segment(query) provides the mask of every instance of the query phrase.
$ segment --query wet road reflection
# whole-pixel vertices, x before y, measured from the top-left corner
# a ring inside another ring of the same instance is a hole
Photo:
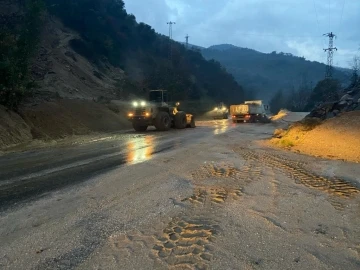
[[[126,159],[128,164],[134,164],[142,162],[151,159],[154,151],[154,147],[155,143],[154,140],[154,136],[144,136],[146,137],[128,139],[130,140],[126,143],[127,158]]]
[[[215,128],[213,134],[216,135],[224,133],[228,130],[229,126],[228,120],[227,122],[226,120],[221,122],[216,123]]]
[[[47,192],[60,189],[83,182],[87,180],[110,171],[120,166],[124,166],[142,163],[153,159],[156,155],[169,151],[183,149],[199,141],[203,141],[208,136],[224,133],[232,128],[226,120],[222,121],[200,122],[197,129],[175,130],[163,133],[164,132],[149,131],[143,134],[133,133],[116,136],[109,140],[105,139],[89,144],[85,144],[74,147],[68,147],[22,153],[18,153],[8,156],[0,157],[0,212],[17,203],[24,201],[29,201]]]

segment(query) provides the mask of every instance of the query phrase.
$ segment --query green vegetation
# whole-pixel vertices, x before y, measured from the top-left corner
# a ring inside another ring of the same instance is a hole
[[[282,139],[281,138],[280,143],[281,146],[289,148],[294,146],[295,145],[294,142],[290,141],[292,140],[286,139]]]
[[[44,7],[42,0],[27,0],[25,1],[21,1],[22,5],[20,8],[23,12],[22,19],[18,21],[12,21],[10,20],[2,22],[0,28],[0,104],[4,105],[9,108],[16,110],[18,105],[26,94],[28,94],[34,86],[34,84],[29,73],[29,65],[38,43],[41,30],[42,15]]]
[[[213,60],[209,61],[205,60],[199,52],[187,49],[182,45],[176,42],[170,41],[167,37],[157,34],[150,26],[143,23],[137,23],[135,16],[127,14],[122,0],[46,0],[49,12],[59,17],[67,27],[74,29],[81,34],[82,39],[71,40],[70,44],[74,50],[100,66],[104,60],[124,69],[129,78],[132,82],[126,85],[134,85],[138,88],[140,93],[146,93],[146,90],[162,88],[168,90],[173,100],[198,100],[204,97],[208,97],[216,101],[239,102],[243,101],[243,90],[234,79],[218,62]],[[172,49],[170,58],[170,44]]]
[[[316,83],[324,78],[325,72],[325,65],[318,62],[305,60],[303,57],[298,57],[288,53],[277,52],[267,53],[263,53],[247,48],[242,48],[226,44],[209,47],[211,48],[201,50],[203,56],[207,59],[214,59],[218,61],[233,75],[237,82],[243,86],[247,93],[252,94],[251,98],[255,98],[269,100],[281,89],[284,95],[287,96],[293,92],[299,92],[301,97],[304,97],[303,89],[299,89],[306,87],[306,91],[311,90]],[[334,78],[337,79],[342,83],[348,81],[347,74],[337,69],[334,69]],[[298,99],[299,93],[296,94],[296,99]]]
[[[313,90],[309,98],[309,101],[306,108],[310,111],[316,105],[319,103],[328,102],[333,102],[338,100],[339,99],[339,95],[338,94],[341,89],[341,85],[340,85],[339,81],[332,79],[327,79],[319,81]]]

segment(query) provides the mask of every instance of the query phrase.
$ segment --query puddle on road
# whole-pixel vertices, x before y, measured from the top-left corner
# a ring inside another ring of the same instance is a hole
[[[147,136],[131,138],[126,142],[126,163],[131,164],[135,164],[150,160],[154,157],[154,155],[168,150],[181,148],[182,144],[181,140],[172,140],[168,142],[158,142],[156,137],[151,135],[147,135]]]
[[[144,136],[146,137],[135,138],[129,139],[126,144],[127,156],[126,161],[127,159],[127,163],[134,164],[145,161],[151,159],[154,151],[154,137],[152,136]]]
[[[213,133],[215,135],[226,133],[225,132],[229,129],[229,125],[228,121],[224,121],[222,122],[216,123],[215,125],[215,129]]]
[[[342,209],[345,207],[344,203],[336,200],[335,198],[345,199],[352,198],[355,196],[360,194],[360,189],[353,184],[343,179],[337,178],[329,178],[324,176],[320,176],[305,169],[303,163],[287,159],[281,156],[275,155],[271,155],[265,152],[257,152],[244,148],[237,148],[233,149],[245,159],[260,162],[273,168],[279,170],[292,179],[298,184],[301,184],[307,187],[325,192],[332,196],[329,200],[332,205],[337,209]]]

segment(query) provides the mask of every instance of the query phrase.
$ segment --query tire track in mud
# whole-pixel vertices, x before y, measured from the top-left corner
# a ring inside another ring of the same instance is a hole
[[[109,238],[110,245],[118,261],[123,257],[131,258],[133,254],[141,250],[146,249],[150,258],[154,261],[155,265],[171,269],[209,269],[214,253],[214,242],[218,233],[221,232],[218,214],[222,211],[217,211],[218,207],[222,207],[226,202],[237,200],[243,195],[243,188],[248,184],[259,179],[264,175],[261,167],[248,162],[240,169],[236,168],[231,164],[220,162],[218,163],[207,163],[201,166],[191,174],[193,179],[194,189],[193,195],[180,201],[189,202],[188,207],[188,211],[179,216],[174,218],[164,226],[160,233],[157,229],[153,228],[153,232],[147,233],[136,231],[118,235],[114,235]]]
[[[259,162],[283,173],[289,178],[294,180],[296,184],[301,184],[307,187],[325,192],[331,196],[328,199],[333,206],[335,208],[339,210],[344,209],[346,205],[343,199],[348,199],[360,194],[360,189],[353,184],[345,180],[336,177],[332,178],[318,175],[305,169],[305,164],[301,162],[290,160],[275,154],[270,154],[263,151],[254,151],[241,147],[236,147],[232,150],[241,155],[246,160],[255,162]]]
[[[131,258],[133,254],[145,248],[148,252],[148,256],[153,260],[156,265],[160,265],[169,269],[209,269],[209,264],[213,257],[214,245],[213,244],[220,229],[219,225],[213,219],[205,218],[206,215],[201,216],[193,215],[173,218],[160,233],[155,233],[149,234],[138,231],[134,231],[122,234],[110,236],[109,240],[110,246],[114,253],[114,259],[120,264],[121,259],[126,258]]]
[[[220,204],[225,203],[228,199],[236,200],[241,196],[243,192],[241,188],[235,189],[231,189],[223,187],[215,186],[205,186],[199,187],[199,186],[195,188],[194,193],[193,195],[189,197],[182,200],[182,202],[187,201],[191,203],[197,205],[195,204],[201,205],[206,204],[209,202],[215,204]]]
[[[213,163],[206,163],[192,173],[194,187],[194,191],[193,195],[181,201],[188,201],[196,205],[205,205],[209,203],[220,205],[229,200],[238,200],[244,193],[244,188],[249,184],[262,178],[265,174],[264,169],[253,162],[248,162],[240,169],[237,168],[232,164],[221,162],[217,163],[211,162]],[[216,180],[216,184],[209,184],[210,180]]]
[[[160,235],[156,236],[156,242],[152,249],[152,256],[154,260],[159,260],[174,269],[208,269],[208,265],[213,256],[212,252],[214,248],[213,244],[220,229],[218,225],[214,225],[212,219],[196,218],[188,218],[177,218],[170,222]]]

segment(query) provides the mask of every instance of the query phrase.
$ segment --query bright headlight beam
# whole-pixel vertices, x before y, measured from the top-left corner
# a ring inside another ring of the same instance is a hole
[[[141,106],[145,106],[146,104],[145,100],[144,102],[143,100],[141,103]]]
[[[136,102],[133,102],[133,106],[136,107],[138,106],[138,102],[134,101]]]

